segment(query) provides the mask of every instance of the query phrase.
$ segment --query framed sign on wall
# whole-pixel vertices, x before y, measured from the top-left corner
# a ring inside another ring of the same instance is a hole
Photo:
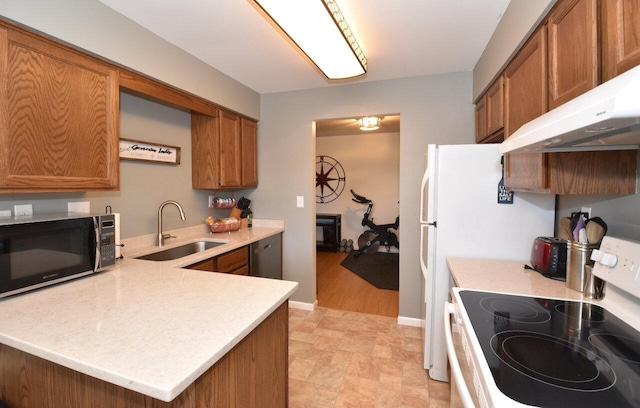
[[[121,138],[119,142],[119,155],[120,159],[125,160],[147,161],[164,163],[177,165],[180,164],[180,147],[175,146],[163,145],[130,139],[125,139]]]

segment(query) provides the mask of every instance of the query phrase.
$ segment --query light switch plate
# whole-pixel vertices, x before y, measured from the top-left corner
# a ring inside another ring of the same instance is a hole
[[[303,208],[304,206],[304,196],[297,196],[297,207],[299,208]]]
[[[68,212],[73,213],[90,213],[90,202],[88,201],[83,201],[81,202],[68,202]]]
[[[0,217],[11,217],[11,210],[0,210]]]

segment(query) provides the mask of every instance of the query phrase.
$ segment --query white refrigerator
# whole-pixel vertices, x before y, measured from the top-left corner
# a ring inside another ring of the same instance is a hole
[[[447,358],[443,323],[444,305],[451,287],[449,272],[446,262],[446,257],[460,257],[517,261],[528,262],[534,237],[543,236],[552,236],[554,229],[555,197],[551,195],[518,193],[514,195],[512,204],[498,204],[498,186],[502,176],[501,156],[498,143],[477,145],[429,145],[426,157],[426,168],[422,183],[420,228],[421,232],[421,268],[425,280],[424,293],[425,309],[424,324],[425,328],[424,365],[432,379],[447,382]]]

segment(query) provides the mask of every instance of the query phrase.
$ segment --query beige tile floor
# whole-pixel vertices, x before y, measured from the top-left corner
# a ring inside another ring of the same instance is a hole
[[[384,317],[329,309],[319,308],[312,312],[289,308],[290,339],[289,344],[289,404],[290,408],[351,407],[365,408],[394,407],[427,407],[436,408],[449,406],[449,384],[430,380],[427,373],[423,368],[422,332],[420,328],[398,325],[395,318]]]

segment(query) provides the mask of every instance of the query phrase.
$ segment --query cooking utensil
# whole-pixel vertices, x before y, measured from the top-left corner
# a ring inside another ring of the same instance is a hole
[[[571,221],[569,217],[562,217],[560,220],[560,225],[558,233],[558,238],[566,240],[571,240],[573,239],[572,230],[570,226]]]
[[[607,225],[600,217],[595,217],[588,220],[585,227],[588,243],[599,243],[606,233],[607,229]]]
[[[578,217],[575,228],[573,230],[573,237],[574,241],[580,242],[580,230],[584,229],[585,225],[585,221],[584,217],[580,214]]]
[[[581,228],[579,231],[579,237],[578,241],[581,243],[586,244],[588,243],[587,233],[585,228]]]

